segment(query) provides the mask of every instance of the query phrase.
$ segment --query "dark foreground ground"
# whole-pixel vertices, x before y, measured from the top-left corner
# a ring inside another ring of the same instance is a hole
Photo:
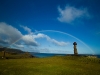
[[[85,57],[71,56],[53,56],[55,57],[39,58],[29,58],[13,59],[0,59],[0,75],[100,75],[100,59],[96,58],[89,57]]]

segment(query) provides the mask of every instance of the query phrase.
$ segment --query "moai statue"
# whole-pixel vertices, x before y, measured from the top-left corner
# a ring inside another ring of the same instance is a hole
[[[5,53],[6,47],[4,47],[3,50],[3,54],[2,58],[5,58]]]
[[[75,42],[73,43],[74,47],[74,55],[78,55],[77,49],[76,45],[77,47],[77,43]]]

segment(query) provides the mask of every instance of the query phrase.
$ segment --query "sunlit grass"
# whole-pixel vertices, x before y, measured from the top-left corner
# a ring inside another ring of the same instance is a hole
[[[53,56],[55,57],[39,58],[30,58],[24,59],[26,58],[22,59],[4,59],[0,60],[0,75],[100,75],[100,69],[99,65],[100,67],[99,59],[95,58],[80,57],[70,56]]]

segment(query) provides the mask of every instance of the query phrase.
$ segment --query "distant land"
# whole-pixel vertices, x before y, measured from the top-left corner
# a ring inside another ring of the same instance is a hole
[[[35,57],[42,58],[46,57],[59,56],[67,56],[65,55],[69,56],[73,56],[75,54],[61,54],[49,53],[39,53],[33,52],[29,52],[27,53],[31,53],[29,54]],[[17,49],[11,48],[7,48],[0,46],[0,52],[4,51],[5,48],[7,53],[12,53],[21,54],[26,53],[24,51]],[[100,55],[99,54],[95,55],[89,54],[78,54],[78,56],[95,56],[99,58],[100,58]]]
[[[42,58],[46,57],[59,56],[74,56],[74,54],[61,54],[49,53],[40,53],[30,52],[30,54],[36,56],[34,57]],[[96,56],[98,58],[100,58],[100,57],[99,53],[98,55],[86,54],[78,54],[78,56],[86,56],[84,57],[91,56]]]
[[[2,50],[3,52],[5,48],[6,52],[18,53],[24,53],[24,51],[18,49],[10,48],[6,48],[2,47],[1,49],[0,47],[0,53]]]

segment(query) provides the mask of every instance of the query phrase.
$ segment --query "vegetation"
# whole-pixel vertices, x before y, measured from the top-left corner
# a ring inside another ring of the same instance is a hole
[[[18,49],[8,48],[3,48],[5,47],[1,48],[0,49],[0,59],[2,59],[2,57],[6,59],[15,59],[24,58],[28,58],[35,57],[33,56],[28,52],[24,52]]]
[[[14,59],[27,58],[32,58],[35,57],[30,54],[31,53],[26,52],[22,53],[8,52],[5,52],[5,58],[3,59]],[[3,52],[0,52],[0,58],[1,60],[3,56]]]
[[[81,57],[77,56],[53,56],[55,57],[39,58],[30,58],[24,59],[26,58],[20,59],[0,59],[0,75],[100,75],[100,59],[96,58]]]

